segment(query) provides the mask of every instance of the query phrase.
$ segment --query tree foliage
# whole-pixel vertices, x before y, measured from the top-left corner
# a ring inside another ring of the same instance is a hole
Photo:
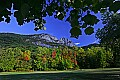
[[[104,15],[106,16],[106,20],[105,18],[104,21],[105,25],[104,28],[100,29],[99,28],[96,34],[96,37],[99,38],[101,43],[109,44],[114,45],[116,42],[117,44],[117,40],[119,43],[120,34],[119,36],[120,26],[119,28],[120,24],[120,14],[118,13],[108,16]]]
[[[4,21],[8,23],[10,22],[10,16],[13,15],[16,19],[18,23],[18,25],[22,25],[31,21],[35,23],[35,30],[44,29],[44,24],[47,22],[44,19],[44,17],[48,16],[52,16],[60,20],[64,20],[68,21],[71,25],[71,27],[72,27],[70,32],[72,37],[79,37],[77,36],[81,35],[81,29],[84,28],[86,29],[85,32],[88,35],[92,34],[94,31],[95,30],[91,27],[93,26],[99,22],[99,19],[97,19],[96,15],[94,15],[99,12],[102,13],[103,13],[106,11],[103,9],[107,8],[111,11],[115,12],[119,10],[120,8],[120,1],[112,0],[18,0],[8,0],[10,1],[4,0],[0,0],[0,17],[0,21]],[[13,7],[14,12],[10,9]],[[95,14],[90,13],[92,12],[95,13]],[[76,31],[77,29],[77,33]]]
[[[105,17],[103,21],[105,24],[104,28],[98,30],[96,34],[96,36],[100,41],[100,43],[104,45],[108,48],[111,48],[114,53],[114,55],[115,65],[119,60],[120,62],[120,59],[116,57],[119,57],[120,47],[120,32],[119,34],[120,30],[120,14],[118,13],[113,14],[105,13],[107,14],[103,17]]]
[[[2,50],[2,53],[0,55],[0,69],[2,69],[4,71],[8,71],[13,70],[14,66],[16,63],[16,61],[14,57],[16,56],[14,56],[15,54],[12,49],[13,48],[10,48],[6,50]]]
[[[2,48],[0,54],[0,71],[33,71],[50,70],[68,70],[87,68],[97,68],[112,67],[111,65],[113,61],[113,52],[112,54],[111,50],[106,51],[104,48],[100,47],[94,47],[86,49],[81,48],[77,48],[75,47],[71,49],[67,47],[52,48],[38,47],[33,51],[32,51],[25,49],[20,48],[16,47],[18,48]]]
[[[110,67],[111,65],[113,56],[110,50],[106,51],[104,48],[100,47],[90,47],[92,48],[87,48],[89,49],[85,50],[81,48],[78,50],[77,57],[78,64],[80,67],[81,68],[99,68]]]

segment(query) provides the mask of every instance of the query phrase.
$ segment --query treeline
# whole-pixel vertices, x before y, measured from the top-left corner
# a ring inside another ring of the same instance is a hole
[[[21,47],[19,46],[24,47],[35,46],[37,46],[28,41],[25,40],[30,38],[28,37],[30,36],[17,34],[11,33],[0,33],[0,46],[3,47]]]
[[[112,67],[113,61],[113,55],[111,51],[111,50],[106,51],[104,48],[100,47],[94,47],[86,49],[74,47],[70,49],[71,48],[65,47],[54,48],[38,47],[33,49],[31,48],[27,49],[23,48],[18,48],[19,47],[15,48],[10,48],[4,49],[6,48],[1,48],[0,53],[0,71],[34,71],[51,70],[61,70],[74,69],[91,68],[99,68]]]

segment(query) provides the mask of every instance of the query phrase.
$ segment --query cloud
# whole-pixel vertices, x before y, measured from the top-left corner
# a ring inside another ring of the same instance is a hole
[[[75,45],[79,45],[81,43],[75,43]]]

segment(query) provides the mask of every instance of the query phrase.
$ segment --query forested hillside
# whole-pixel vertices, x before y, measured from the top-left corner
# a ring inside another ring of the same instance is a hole
[[[23,47],[36,46],[40,46],[51,47],[66,46],[72,47],[76,45],[73,43],[73,42],[66,38],[61,38],[60,40],[56,38],[56,37],[49,34],[42,33],[42,34],[27,35],[23,35],[11,33],[0,33],[0,46],[5,47]]]
[[[0,46],[3,47],[18,47],[22,46],[20,47],[25,46],[35,46],[32,44],[30,44],[32,43],[25,40],[29,37],[22,35],[10,33],[0,33]]]

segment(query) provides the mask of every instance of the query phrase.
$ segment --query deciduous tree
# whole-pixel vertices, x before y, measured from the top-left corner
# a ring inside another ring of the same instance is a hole
[[[120,13],[116,13],[114,14],[110,14],[112,15],[108,14],[103,17],[105,17],[104,20],[105,25],[104,28],[98,30],[96,34],[96,36],[100,41],[100,43],[108,48],[111,48],[114,54],[113,53],[114,57],[114,62],[116,67],[116,64],[120,64],[118,62],[120,61],[119,57],[120,57],[119,55],[120,51]]]

